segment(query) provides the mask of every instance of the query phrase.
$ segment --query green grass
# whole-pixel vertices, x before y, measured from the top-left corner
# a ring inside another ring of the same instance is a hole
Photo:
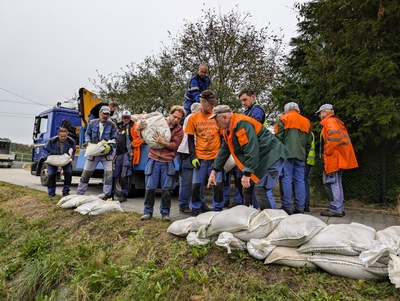
[[[304,268],[296,269],[282,266],[266,265],[250,257],[246,252],[236,251],[228,255],[225,249],[212,244],[201,247],[190,247],[185,240],[166,233],[168,224],[156,219],[146,222],[140,221],[137,213],[116,213],[95,217],[82,216],[70,210],[59,209],[55,205],[58,199],[49,199],[45,193],[0,182],[0,300],[34,300],[38,301],[65,300],[262,300],[400,300],[400,294],[389,281],[358,281],[330,275],[322,271],[315,271]]]

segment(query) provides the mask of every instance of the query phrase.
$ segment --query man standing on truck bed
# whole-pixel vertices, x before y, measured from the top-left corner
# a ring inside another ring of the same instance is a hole
[[[68,130],[61,127],[57,133],[58,135],[53,137],[46,143],[44,148],[46,160],[49,155],[59,155],[68,154],[73,160],[75,153],[76,149],[76,145],[74,140],[70,137],[68,137]],[[56,192],[56,176],[58,167],[47,163],[48,177],[48,194],[50,197],[54,197]],[[62,167],[64,174],[64,183],[62,192],[62,196],[66,196],[69,195],[70,187],[72,179],[72,165],[73,164],[69,163]]]
[[[104,106],[108,106],[110,110],[110,116],[112,117],[114,113],[118,108],[119,106],[117,102],[112,102],[108,103],[100,102],[92,108],[89,114],[89,121],[94,120],[92,119],[97,119],[100,117],[99,112],[100,114],[100,109]]]
[[[77,190],[77,195],[83,195],[87,190],[90,177],[91,177],[98,162],[102,162],[104,170],[103,183],[103,192],[99,197],[106,199],[111,198],[112,184],[112,161],[114,153],[114,149],[110,145],[114,145],[118,137],[117,128],[116,124],[109,119],[111,112],[109,106],[104,106],[99,110],[100,118],[92,120],[89,124],[85,134],[85,144],[93,143],[96,144],[102,140],[109,141],[101,155],[97,156],[88,156],[81,177]]]

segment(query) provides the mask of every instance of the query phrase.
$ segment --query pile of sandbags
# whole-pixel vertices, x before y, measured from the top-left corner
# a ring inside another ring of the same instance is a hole
[[[331,274],[356,279],[364,280],[389,278],[396,286],[400,288],[400,226],[390,227],[384,230],[376,232],[372,227],[357,223],[328,225],[318,218],[309,215],[299,214],[288,216],[283,210],[267,209],[260,212],[254,209],[243,206],[237,206],[220,212],[209,212],[172,223],[167,231],[178,236],[186,237],[187,241],[190,245],[204,245],[212,242],[227,249],[229,254],[233,250],[246,250],[253,257],[260,260],[264,260],[265,264],[279,264],[296,267],[320,268]]]
[[[98,215],[117,211],[119,212],[123,212],[119,202],[109,201],[105,201],[96,196],[90,195],[69,195],[61,198],[57,205],[65,209],[69,209],[74,208],[74,211],[79,213],[83,215]]]

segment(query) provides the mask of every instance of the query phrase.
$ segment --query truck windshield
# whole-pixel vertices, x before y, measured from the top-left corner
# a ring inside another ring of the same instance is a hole
[[[0,139],[0,154],[8,154],[10,149],[11,141],[2,139]]]

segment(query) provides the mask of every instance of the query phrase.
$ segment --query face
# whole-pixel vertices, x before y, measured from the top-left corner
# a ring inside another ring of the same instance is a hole
[[[100,116],[101,121],[105,121],[110,118],[110,113],[108,113],[100,112],[99,116]]]
[[[169,125],[173,127],[177,125],[182,120],[183,116],[182,112],[178,111],[173,112],[175,113],[169,115],[168,122]]]
[[[118,106],[116,105],[110,104],[109,107],[111,112],[115,112],[117,110]]]
[[[59,139],[61,142],[65,142],[67,140],[68,134],[67,132],[59,132],[58,135]]]
[[[130,116],[122,116],[122,120],[124,124],[128,124],[130,122],[131,118]]]
[[[215,120],[219,128],[224,129],[226,129],[228,127],[229,121],[228,116],[225,114],[218,114],[220,115],[216,115]]]
[[[201,109],[204,114],[208,114],[212,112],[214,107],[210,102],[204,99],[200,98],[201,108]]]
[[[239,99],[241,102],[242,106],[246,109],[250,107],[254,104],[255,100],[255,95],[249,96],[245,93],[239,97]]]
[[[323,110],[318,114],[321,121],[322,120],[328,115],[328,112],[325,110]]]
[[[204,65],[201,65],[198,70],[198,75],[202,78],[206,77],[206,76],[208,72],[208,67]]]

